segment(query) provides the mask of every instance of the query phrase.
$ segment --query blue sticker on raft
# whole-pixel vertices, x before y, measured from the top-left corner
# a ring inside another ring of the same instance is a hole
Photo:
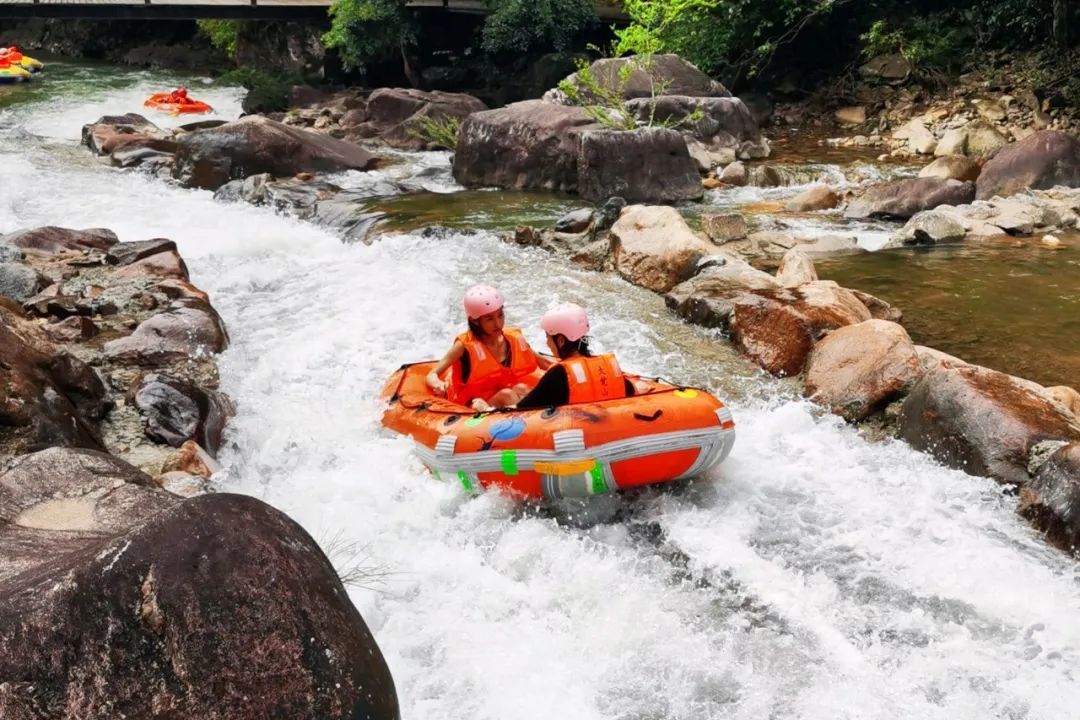
[[[490,428],[489,432],[490,436],[493,440],[506,441],[511,441],[522,435],[526,428],[526,424],[521,418],[510,418],[499,421]]]

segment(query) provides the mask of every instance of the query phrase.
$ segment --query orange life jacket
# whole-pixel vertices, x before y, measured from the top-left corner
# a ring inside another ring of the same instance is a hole
[[[593,357],[575,357],[560,362],[566,369],[569,390],[569,403],[592,402],[611,399],[626,398],[626,392],[624,376],[613,354],[606,354]]]
[[[469,331],[458,335],[456,339],[463,344],[469,356],[470,366],[469,376],[465,382],[461,380],[461,363],[455,363],[452,370],[450,391],[448,397],[451,401],[466,404],[476,398],[487,399],[500,390],[515,385],[534,373],[538,366],[536,356],[519,330],[515,328],[504,328],[503,334],[507,342],[510,355],[510,366],[505,366],[496,359],[487,347]]]

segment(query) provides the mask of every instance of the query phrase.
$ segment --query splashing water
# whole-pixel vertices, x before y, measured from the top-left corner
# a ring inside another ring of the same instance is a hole
[[[761,376],[712,333],[676,322],[658,297],[613,277],[582,272],[551,256],[506,245],[487,232],[412,233],[365,245],[345,245],[321,230],[256,208],[215,204],[209,193],[183,190],[102,166],[74,147],[80,125],[112,112],[162,78],[143,73],[128,79],[98,71],[80,89],[10,107],[0,122],[0,231],[45,224],[111,227],[125,240],[173,237],[229,327],[234,345],[221,356],[222,383],[239,405],[217,479],[222,489],[253,494],[288,512],[318,539],[337,538],[359,547],[382,573],[350,591],[387,657],[408,718],[753,719],[1055,719],[1069,716],[1080,703],[1080,574],[1071,560],[1050,549],[1014,514],[1013,501],[993,483],[944,469],[898,442],[869,444],[856,431],[797,398],[788,386]],[[552,303],[571,299],[589,307],[598,341],[629,369],[711,386],[733,401],[739,436],[731,458],[709,477],[625,499],[625,522],[570,529],[491,492],[473,500],[428,476],[404,440],[381,433],[376,397],[383,381],[401,362],[440,355],[463,325],[458,306],[463,288],[480,280],[500,286],[508,297],[507,315],[540,348],[536,318]]]

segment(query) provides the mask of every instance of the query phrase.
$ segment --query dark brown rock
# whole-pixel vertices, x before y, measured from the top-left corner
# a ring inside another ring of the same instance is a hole
[[[482,101],[468,94],[400,88],[380,88],[371,93],[366,106],[367,122],[360,126],[360,136],[378,137],[392,147],[410,150],[430,149],[434,146],[428,139],[417,135],[423,117],[438,120],[453,118],[462,120],[473,113],[489,109]]]
[[[111,341],[104,345],[105,357],[114,362],[129,365],[157,366],[174,361],[201,357],[221,352],[227,345],[227,335],[220,317],[212,307],[200,301],[180,299],[174,301],[166,311],[154,315],[142,322],[130,336]]]
[[[22,458],[0,478],[0,644],[1,711],[4,717],[103,720],[117,718],[236,720],[295,717],[399,719],[395,689],[381,652],[324,554],[301,527],[260,501],[242,495],[210,494],[182,502],[149,486],[150,478],[116,459],[98,454],[55,449]]]
[[[1002,482],[1024,485],[1028,480],[1028,455],[1033,445],[1046,440],[1080,440],[1080,424],[1050,398],[1034,390],[1029,384],[1005,374],[978,366],[968,365],[959,367],[940,366],[929,371],[915,385],[904,403],[899,422],[899,435],[916,448],[928,452],[945,464],[973,475],[988,476]]]
[[[1036,472],[1033,478],[1021,492],[1020,512],[1038,528],[1046,533],[1051,542],[1075,554],[1080,554],[1080,442],[1073,442],[1058,449]]]
[[[98,334],[99,329],[90,318],[83,316],[73,316],[45,326],[43,330],[52,342],[76,342],[88,339]]]
[[[6,308],[0,307],[0,453],[18,454],[55,446],[71,446],[98,449],[101,445],[97,423],[103,418],[107,409],[105,387],[91,367],[49,343],[36,325],[19,317]]]
[[[133,261],[116,270],[113,274],[113,279],[132,279],[141,278],[145,279],[170,278],[185,280],[189,280],[189,274],[185,263],[176,250],[166,250]]]
[[[27,250],[52,253],[74,250],[79,251],[102,251],[107,250],[118,242],[117,236],[111,230],[99,229],[76,230],[52,226],[45,226],[11,233],[0,236],[0,243]]]
[[[162,237],[148,240],[133,242],[120,242],[110,248],[106,255],[108,262],[119,265],[128,265],[142,259],[161,252],[176,251],[177,247],[174,241]]]
[[[629,132],[610,130],[591,130],[582,134],[578,158],[578,191],[582,197],[595,201],[603,200],[614,195],[620,196],[628,202],[649,202],[670,203],[701,198],[704,193],[700,177],[687,149],[685,140],[679,132],[662,128],[649,128]]]
[[[975,185],[970,182],[934,177],[921,177],[884,183],[870,188],[861,196],[850,203],[845,211],[845,217],[859,219],[867,218],[908,219],[920,211],[932,209],[940,205],[957,205],[969,203],[975,198]]]
[[[977,182],[977,199],[987,199],[997,196],[1009,196],[1027,189],[1048,189],[1058,185],[1073,187],[1080,186],[1080,140],[1064,133],[1052,130],[1044,130],[1036,132],[1024,139],[1002,148],[984,167]]]
[[[115,144],[126,138],[151,138],[164,139],[167,133],[142,116],[134,112],[118,116],[103,116],[96,121],[83,126],[81,135],[83,144],[96,154],[101,155],[110,154],[115,148]]]
[[[511,104],[497,109],[474,113],[463,122],[459,135],[453,169],[454,179],[468,187],[491,186],[518,189],[536,188],[565,192],[576,192],[578,188],[578,158],[581,134],[587,130],[599,128],[582,108],[558,105],[537,100]]]
[[[935,177],[976,182],[981,172],[981,167],[977,161],[962,155],[948,155],[937,158],[919,172],[919,177]]]
[[[180,137],[172,176],[188,187],[216,189],[230,180],[267,172],[275,176],[292,176],[301,171],[332,172],[351,169],[364,170],[374,167],[378,160],[373,154],[353,143],[289,126],[258,116],[249,116],[219,127],[190,133]]]

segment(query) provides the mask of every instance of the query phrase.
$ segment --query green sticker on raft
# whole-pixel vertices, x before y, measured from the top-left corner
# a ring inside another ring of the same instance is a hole
[[[480,414],[471,417],[464,422],[467,427],[474,427],[478,425],[485,419],[486,415]]]
[[[608,488],[606,483],[601,465],[597,462],[590,471],[591,481],[591,494],[601,494],[607,492]]]
[[[463,471],[458,471],[457,475],[464,489],[469,492],[473,492],[474,488],[473,484],[468,475]]]
[[[504,450],[501,454],[501,465],[503,473],[508,476],[516,476],[519,472],[516,455],[516,451],[510,450]]]

